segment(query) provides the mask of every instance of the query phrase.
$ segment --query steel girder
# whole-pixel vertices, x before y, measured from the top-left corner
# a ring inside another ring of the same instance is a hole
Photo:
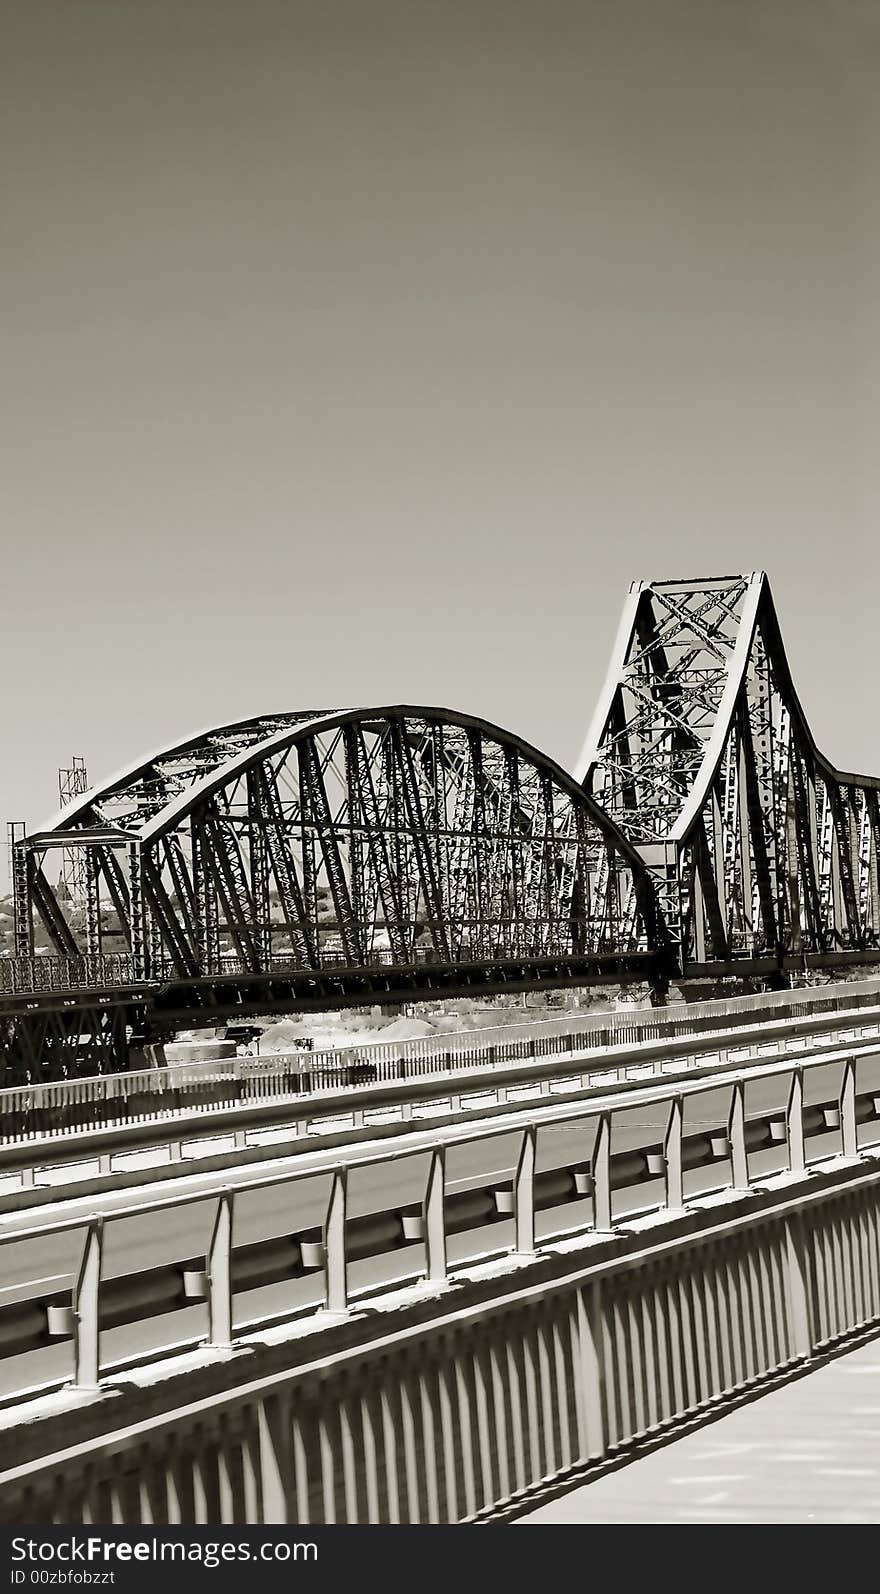
[[[128,1023],[132,1015],[125,1005],[100,999],[78,1004],[30,1004],[30,1009],[15,1013],[0,1012],[0,1055],[4,1087],[21,1083],[34,1084],[77,1076],[119,1072],[129,1066]]]
[[[792,681],[767,576],[762,573],[697,581],[637,582],[630,588],[610,668],[577,772],[578,779],[640,851],[655,878],[663,919],[678,944],[681,972],[708,966],[742,968],[743,961],[791,963],[861,954],[880,948],[880,779],[841,773],[817,750]]]
[[[58,955],[124,950],[131,958],[134,977],[180,983],[299,970],[313,972],[431,965],[485,967],[655,953],[661,941],[650,879],[636,851],[568,774],[525,742],[482,721],[441,709],[398,707],[275,717],[213,732],[158,755],[92,792],[25,841],[23,926],[37,918]],[[61,845],[87,849],[89,890],[87,905],[59,899],[46,876],[49,857]]]

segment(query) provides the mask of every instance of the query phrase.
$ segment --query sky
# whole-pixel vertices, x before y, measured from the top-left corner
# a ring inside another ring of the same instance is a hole
[[[404,701],[463,708],[517,732],[572,768],[583,742],[630,580],[768,570],[801,699],[821,749],[843,769],[880,773],[877,691],[880,474],[880,7],[868,0],[266,0],[0,0],[0,592],[0,818],[39,824],[57,807],[57,768],[81,753],[93,780],[190,731],[257,712]]]

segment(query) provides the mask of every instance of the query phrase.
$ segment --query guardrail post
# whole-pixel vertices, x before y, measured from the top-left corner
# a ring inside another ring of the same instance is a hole
[[[73,1294],[74,1336],[74,1382],[77,1389],[94,1390],[100,1388],[100,1283],[103,1237],[103,1216],[98,1216],[89,1223],[78,1274]]]
[[[611,1113],[602,1113],[599,1117],[592,1161],[592,1173],[594,1189],[593,1200],[593,1225],[595,1232],[609,1232],[612,1227],[610,1154],[611,1150]]]
[[[856,1114],[856,1058],[849,1057],[845,1059],[840,1094],[840,1112],[842,1143],[842,1154],[848,1158],[857,1158],[858,1152]]]
[[[231,1191],[221,1193],[218,1201],[213,1228],[206,1260],[206,1269],[208,1277],[209,1335],[208,1342],[212,1348],[227,1350],[232,1348],[233,1305],[231,1271],[233,1208],[234,1197]]]
[[[803,1120],[803,1075],[801,1067],[793,1070],[786,1114],[786,1120],[789,1166],[791,1172],[797,1173],[805,1171],[805,1154]]]
[[[682,1133],[683,1109],[681,1096],[676,1096],[671,1100],[664,1140],[665,1174],[665,1191],[666,1209],[671,1210],[680,1210],[683,1206]]]
[[[326,1309],[331,1312],[344,1312],[348,1310],[346,1257],[345,1250],[345,1231],[347,1196],[347,1170],[344,1165],[334,1169],[324,1229],[326,1296]]]
[[[733,1081],[728,1122],[728,1133],[731,1150],[731,1165],[732,1185],[733,1189],[749,1189],[749,1179],[745,1131],[745,1106],[744,1085],[742,1081]]]
[[[430,1161],[423,1207],[426,1256],[426,1279],[434,1281],[445,1281],[448,1275],[445,1223],[445,1148],[441,1145],[432,1151]]]
[[[523,1131],[514,1184],[515,1198],[515,1249],[518,1254],[532,1254],[535,1250],[535,1221],[534,1190],[537,1130],[533,1125]]]

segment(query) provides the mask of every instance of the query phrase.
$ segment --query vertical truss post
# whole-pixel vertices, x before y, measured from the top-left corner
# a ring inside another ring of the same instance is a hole
[[[135,842],[128,845],[129,881],[129,916],[131,940],[131,949],[134,977],[139,980],[149,976],[148,957],[145,933],[141,848],[140,843]]]
[[[873,913],[871,860],[872,842],[871,810],[870,795],[866,790],[860,793],[860,810],[858,816],[858,841],[857,845],[858,867],[858,902],[861,944],[870,945],[871,931],[876,921]],[[855,801],[856,795],[854,791],[853,796]]]
[[[743,893],[744,903],[752,903],[753,931],[757,933],[759,917],[766,946],[774,952],[778,950],[780,938],[777,920],[777,900],[768,852],[760,788],[758,761],[753,740],[747,693],[744,693],[739,720],[741,734],[740,779],[741,790],[740,821],[742,839]]]
[[[402,947],[404,961],[408,961],[414,944],[416,932],[416,900],[412,887],[408,828],[405,823],[402,790],[402,776],[395,759],[390,725],[382,740],[380,756],[380,793],[384,801],[384,824],[389,836],[389,850],[391,873],[398,905],[397,941]],[[393,949],[395,940],[388,923],[389,936]]]
[[[330,1312],[343,1313],[348,1310],[347,1271],[345,1234],[347,1199],[347,1168],[341,1165],[333,1171],[331,1187],[324,1228],[326,1309]]]
[[[163,837],[163,851],[171,882],[184,941],[193,960],[193,967],[197,967],[197,937],[194,918],[195,906],[192,884],[178,834]]]
[[[487,953],[484,916],[485,890],[485,854],[486,810],[483,768],[483,748],[482,737],[478,731],[468,730],[467,737],[473,774],[472,836],[471,840],[469,886],[469,898],[472,910],[472,943],[478,959],[484,959]]]
[[[752,850],[757,850],[754,836],[762,824],[759,804],[756,811],[749,812],[749,772],[746,766],[746,751],[742,737],[740,743],[740,764],[738,768],[738,788],[740,792],[740,812],[738,816],[738,827],[740,838],[741,893],[740,899],[741,915],[740,933],[744,952],[754,952],[754,914],[752,910],[752,898],[754,894],[754,882],[752,878]],[[748,705],[744,705],[742,717],[748,717]]]
[[[208,1280],[209,1333],[208,1342],[212,1348],[226,1350],[232,1348],[233,1314],[233,1298],[231,1269],[234,1195],[231,1191],[225,1191],[219,1196],[206,1261]]]
[[[372,950],[373,940],[365,906],[364,825],[357,764],[357,748],[352,725],[346,725],[342,731],[344,758],[348,832],[347,842],[350,888],[353,912],[359,935],[365,954]]]
[[[147,906],[150,928],[151,969],[155,972],[165,948],[176,971],[183,975],[198,974],[198,965],[186,937],[183,914],[174,905],[161,878],[161,861],[149,847],[141,852],[141,876],[144,900]]]
[[[250,898],[237,839],[228,817],[222,813],[216,803],[210,803],[204,812],[203,820],[207,860],[214,879],[217,895],[225,916],[227,934],[232,938],[238,955],[245,967],[252,971],[258,966],[258,958],[252,933],[254,918],[254,907]]]
[[[418,776],[407,736],[405,723],[395,721],[392,725],[392,745],[399,772],[411,841],[430,933],[435,951],[443,961],[449,961],[449,947],[443,919],[443,904],[419,789]]]
[[[116,913],[129,953],[132,954],[132,941],[130,915],[130,896],[124,870],[114,850],[110,846],[97,849],[97,865],[106,883],[111,903]]]
[[[707,957],[706,934],[706,908],[705,895],[701,875],[699,850],[696,844],[692,851],[694,863],[692,878],[692,902],[693,944],[695,960],[701,964],[705,962]]]
[[[445,1149],[441,1144],[431,1152],[423,1210],[426,1253],[426,1278],[432,1281],[445,1281],[448,1273],[445,1221]]]
[[[251,768],[247,775],[247,794],[249,830],[250,886],[254,909],[255,940],[259,967],[264,970],[271,968],[271,909],[269,887],[269,864],[265,826],[262,810],[259,772]]]
[[[792,764],[794,795],[795,839],[797,848],[797,861],[803,885],[803,895],[809,932],[813,947],[817,950],[824,950],[826,940],[818,887],[816,835],[816,798],[814,781],[798,749],[792,748]]]
[[[315,825],[312,812],[311,783],[311,765],[306,746],[300,742],[297,748],[297,763],[300,806],[299,821],[302,870],[302,890],[305,925],[313,938],[316,951],[316,966],[320,965],[320,932],[318,924],[318,899]]]
[[[84,851],[83,868],[85,891],[86,923],[86,948],[88,957],[96,959],[100,957],[102,945],[99,892],[99,877],[95,855],[92,847],[85,847]]]
[[[194,811],[190,818],[192,844],[193,878],[200,972],[204,974],[217,973],[219,966],[219,929],[217,919],[217,906],[213,873],[210,864],[210,841],[204,825],[204,817],[201,811]]]
[[[353,726],[346,728],[345,742],[350,801],[364,820],[367,853],[377,886],[389,941],[394,956],[402,962],[406,960],[407,952],[403,909],[401,903],[401,882],[398,872],[393,869],[388,847],[387,825],[378,800],[362,728]]]
[[[873,839],[869,844],[869,852],[867,864],[871,882],[870,892],[871,910],[871,926],[874,944],[880,944],[880,794],[875,790],[868,790],[866,794],[866,806],[871,834]],[[874,865],[872,870],[870,864],[871,851],[873,855]]]
[[[291,853],[289,829],[285,824],[283,810],[277,786],[277,777],[271,777],[264,766],[256,775],[255,785],[258,793],[268,854],[293,951],[307,966],[318,968],[317,907],[310,919],[304,896],[307,853],[305,843],[305,821],[301,818],[300,829],[303,847],[304,884],[301,888]],[[312,900],[312,893],[307,893],[308,902]]]
[[[735,776],[731,766],[730,748],[731,743],[729,738],[727,755],[723,767],[724,773],[713,785],[710,798],[712,822],[711,826],[713,841],[713,860],[716,894],[724,919],[725,936],[730,937],[730,906],[727,900],[725,867],[730,827],[725,825],[719,792],[722,792],[726,806],[730,803],[732,786],[735,782]]]
[[[11,860],[14,913],[14,925],[16,956],[20,958],[31,958],[34,954],[33,886],[34,860],[24,841],[24,823],[12,821],[8,826]]]
[[[89,1222],[73,1296],[74,1334],[74,1382],[76,1389],[93,1390],[100,1386],[100,1288],[103,1230],[103,1217],[99,1216]]]
[[[337,832],[324,783],[319,753],[314,737],[309,737],[300,749],[306,784],[308,788],[310,809],[317,831],[335,910],[338,932],[342,941],[346,960],[351,967],[363,964],[363,952],[340,853]]]
[[[512,941],[508,952],[517,957],[524,949],[523,920],[524,916],[523,899],[523,846],[522,827],[523,821],[520,792],[519,755],[513,748],[507,754],[507,781],[510,793],[509,824],[505,841],[509,854],[509,872],[511,903]],[[578,822],[583,825],[583,816],[578,814]],[[583,840],[586,852],[585,839],[579,830],[579,838]]]
[[[853,863],[853,849],[852,820],[848,789],[834,782],[833,810],[836,844],[835,909],[840,937],[839,944],[852,947],[859,944],[860,928]]]
[[[537,1130],[533,1125],[523,1131],[514,1182],[515,1210],[515,1252],[525,1255],[533,1254],[535,1250],[535,1171]]]

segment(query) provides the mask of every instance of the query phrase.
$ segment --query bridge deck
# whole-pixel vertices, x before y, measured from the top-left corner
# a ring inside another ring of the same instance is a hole
[[[681,1524],[880,1524],[880,1337],[817,1371],[735,1411],[704,1428],[528,1513],[518,1521],[536,1525],[646,1523]]]

